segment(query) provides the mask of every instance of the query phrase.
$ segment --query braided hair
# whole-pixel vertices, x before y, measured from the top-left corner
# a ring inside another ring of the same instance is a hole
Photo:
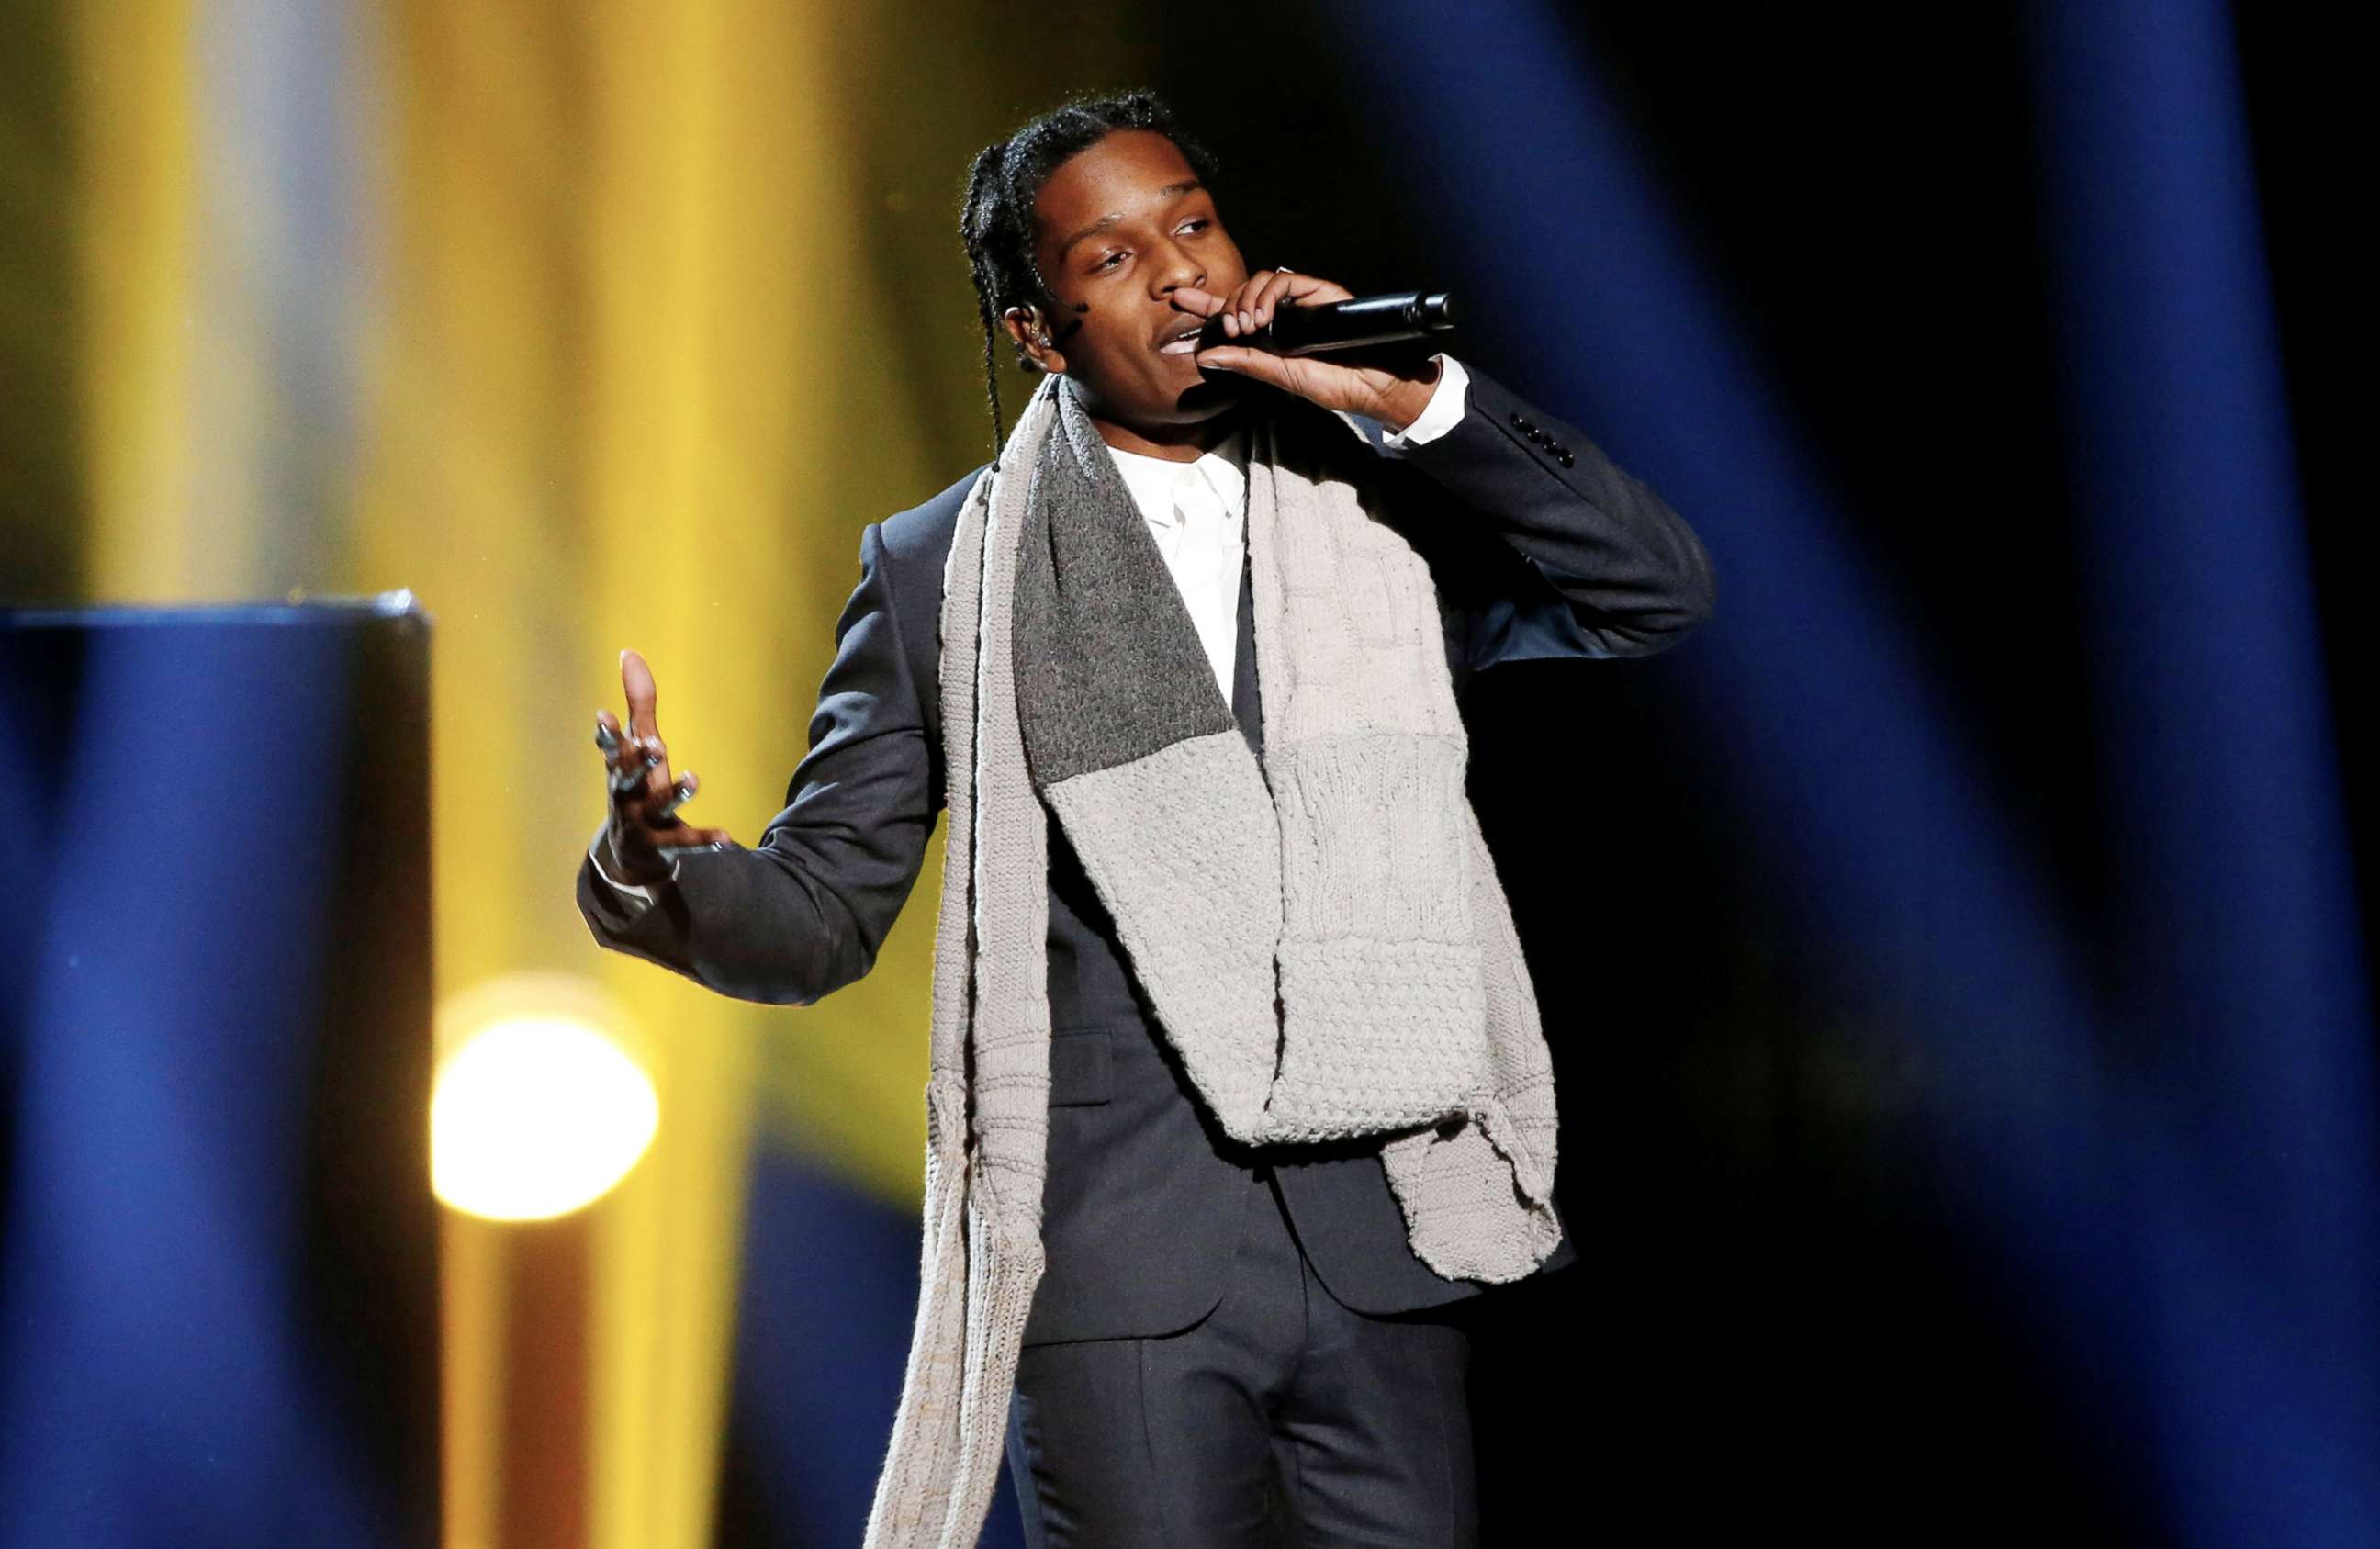
[[[1070,100],[1022,126],[1006,139],[981,149],[971,163],[962,203],[960,227],[978,298],[988,401],[991,417],[994,467],[1005,435],[999,398],[996,339],[1002,315],[1010,308],[1040,301],[1054,309],[1055,298],[1035,265],[1035,202],[1047,179],[1068,160],[1112,132],[1130,129],[1156,131],[1171,139],[1202,179],[1211,179],[1214,163],[1211,155],[1179,128],[1171,111],[1152,91],[1135,91]],[[1029,371],[1038,369],[1012,339],[1021,367]]]

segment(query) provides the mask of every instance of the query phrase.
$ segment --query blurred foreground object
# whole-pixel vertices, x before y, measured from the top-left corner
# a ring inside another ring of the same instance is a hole
[[[428,841],[428,618],[402,593],[305,604],[0,612],[0,722],[23,755],[7,942],[0,950],[0,1140],[9,1159],[0,1231],[0,1516],[10,1542],[49,1545],[429,1544],[438,1533],[436,1212],[425,1181],[431,1052]]]

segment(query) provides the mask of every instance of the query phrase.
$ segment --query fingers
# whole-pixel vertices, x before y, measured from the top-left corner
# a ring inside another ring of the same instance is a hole
[[[1347,299],[1353,295],[1342,286],[1320,278],[1287,270],[1270,270],[1248,277],[1224,296],[1187,286],[1172,292],[1173,305],[1204,319],[1220,317],[1224,335],[1236,338],[1269,325],[1278,308],[1285,303],[1314,305]]]
[[[623,685],[628,706],[630,729],[639,739],[657,737],[656,702],[657,691],[651,672],[640,653],[632,648],[623,650],[620,659]]]
[[[1210,318],[1224,310],[1229,303],[1220,296],[1193,287],[1184,286],[1177,288],[1171,293],[1171,300],[1177,308],[1202,318]]]
[[[638,788],[644,783],[647,753],[644,745],[625,736],[619,724],[607,708],[599,708],[595,719],[594,740],[605,761],[608,785],[614,798]]]
[[[698,792],[699,784],[698,777],[690,769],[671,783],[668,792],[656,809],[657,819],[668,819]]]
[[[1297,369],[1305,363],[1247,345],[1221,345],[1198,351],[1194,359],[1202,369],[1211,368],[1232,371],[1286,391],[1298,392]]]
[[[1285,298],[1292,298],[1305,293],[1293,290],[1291,283],[1298,277],[1286,271],[1270,271],[1250,282],[1245,312],[1247,321],[1243,327],[1259,329],[1269,325],[1276,307]]]
[[[638,793],[648,793],[659,800],[669,785],[665,750],[657,736],[649,738],[625,737],[608,710],[598,710],[595,732],[596,744],[602,751],[608,771],[610,788],[615,800]]]
[[[693,827],[678,816],[678,810],[699,791],[699,778],[690,771],[663,786],[664,794],[657,799],[640,779],[632,791],[614,796],[614,818],[625,842],[632,847],[667,852],[672,849],[725,848],[735,844],[726,829]]]
[[[631,744],[626,745],[610,766],[609,788],[615,804],[644,792],[650,776],[642,745]]]
[[[664,744],[658,736],[625,736],[608,709],[598,709],[593,738],[605,757],[609,789],[615,807],[625,820],[643,827],[657,828],[674,821],[671,814],[693,795],[699,781],[690,772],[680,780],[672,778]]]
[[[620,658],[623,686],[628,702],[631,747],[642,747],[646,787],[655,804],[666,799],[671,781],[665,754],[657,727],[657,688],[649,665],[638,651],[631,648],[623,650]],[[624,782],[634,770],[630,763],[625,762],[618,773]]]
[[[1239,336],[1250,333],[1270,320],[1270,309],[1259,307],[1266,286],[1276,272],[1268,272],[1248,278],[1233,290],[1228,300],[1228,309],[1224,314],[1224,329],[1227,335]]]
[[[625,650],[622,656],[623,681],[630,695],[631,720],[625,729],[606,708],[596,712],[593,738],[604,756],[613,814],[615,841],[625,853],[649,854],[667,863],[687,853],[739,847],[727,829],[689,826],[677,812],[699,792],[700,781],[692,770],[673,779],[654,719],[654,692],[650,672],[638,653]]]
[[[671,833],[667,842],[655,845],[656,853],[664,860],[673,862],[686,854],[706,851],[721,851],[741,848],[724,829],[683,828]]]
[[[1257,315],[1256,326],[1261,327],[1269,322],[1277,308],[1286,302],[1301,305],[1321,305],[1353,298],[1352,293],[1343,286],[1318,277],[1287,270],[1275,270],[1253,282],[1252,309]]]
[[[1328,284],[1280,271],[1270,271],[1246,279],[1223,296],[1192,287],[1181,287],[1171,294],[1175,307],[1202,318],[1221,317],[1224,333],[1235,337],[1269,322],[1273,309],[1281,295],[1297,296],[1293,282],[1303,281],[1310,286],[1325,287]]]
[[[1328,408],[1379,416],[1388,401],[1388,393],[1402,385],[1403,379],[1376,368],[1354,366],[1324,358],[1287,357],[1253,345],[1223,344],[1197,351],[1194,359],[1202,369],[1229,370]],[[1395,422],[1408,423],[1408,416]]]

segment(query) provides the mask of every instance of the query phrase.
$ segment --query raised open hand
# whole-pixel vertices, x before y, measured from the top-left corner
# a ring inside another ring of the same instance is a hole
[[[610,797],[612,847],[629,880],[641,884],[667,877],[675,856],[689,850],[731,848],[736,843],[724,829],[694,828],[675,814],[695,794],[700,782],[692,771],[673,779],[656,718],[657,688],[650,668],[638,652],[628,648],[620,655],[622,678],[630,720],[625,732],[607,708],[597,712],[595,740],[605,759]]]

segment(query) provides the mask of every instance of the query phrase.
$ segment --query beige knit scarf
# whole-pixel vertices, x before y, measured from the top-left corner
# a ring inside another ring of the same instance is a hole
[[[1114,921],[1128,959],[1199,1096],[1232,1140],[1254,1146],[1376,1135],[1415,1254],[1445,1277],[1511,1281],[1536,1268],[1561,1235],[1550,1201],[1557,1130],[1551,1068],[1511,915],[1463,788],[1467,742],[1454,705],[1433,583],[1420,555],[1370,514],[1346,471],[1348,422],[1297,406],[1253,426],[1246,514],[1264,733],[1261,767],[1224,704],[1180,596],[1067,378],[1045,380],[960,515],[946,568],[940,667],[947,775],[946,865],[934,967],[921,1298],[904,1390],[866,1543],[962,1549],[976,1543],[996,1482],[1019,1343],[1040,1273],[1050,1022],[1046,965],[1048,820],[1055,813]]]

